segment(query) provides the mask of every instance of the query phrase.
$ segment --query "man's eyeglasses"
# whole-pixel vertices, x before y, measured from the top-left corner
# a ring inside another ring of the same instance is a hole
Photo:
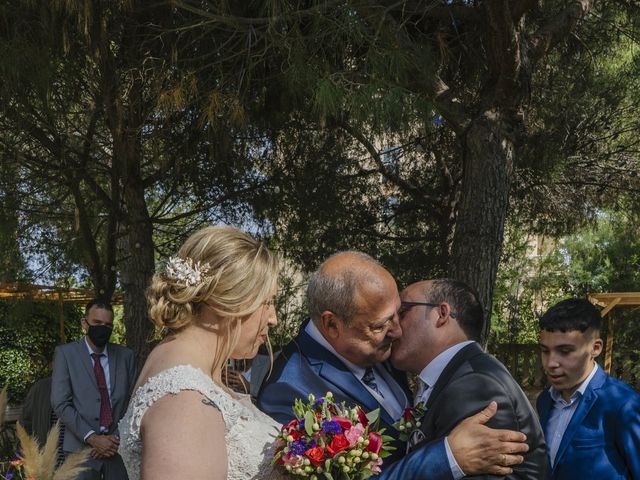
[[[401,301],[401,305],[399,313],[401,315],[406,312],[411,308],[415,306],[426,306],[434,308],[439,307],[440,303],[421,302],[411,301]],[[454,312],[450,312],[449,317],[455,318],[456,314]]]
[[[439,304],[426,302],[401,301],[401,306],[399,311],[399,315],[401,316],[413,307],[416,306],[428,306],[434,308],[439,306]]]

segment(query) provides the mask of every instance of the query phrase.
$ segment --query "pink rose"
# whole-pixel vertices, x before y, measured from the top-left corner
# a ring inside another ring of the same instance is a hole
[[[282,461],[285,465],[289,465],[293,468],[301,467],[304,463],[304,457],[300,455],[297,455],[289,453],[287,454],[286,454],[282,457]]]
[[[357,443],[359,438],[363,436],[365,429],[361,424],[353,426],[345,432],[345,436],[349,443],[351,447],[355,446]]]
[[[378,474],[381,473],[381,468],[380,468],[383,462],[384,461],[380,458],[379,458],[374,461],[371,461],[369,465],[371,470],[374,474]]]

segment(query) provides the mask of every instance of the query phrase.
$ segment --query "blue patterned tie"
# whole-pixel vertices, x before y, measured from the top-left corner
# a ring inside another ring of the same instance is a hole
[[[383,394],[382,394],[377,385],[373,369],[372,367],[367,367],[364,374],[362,378],[363,383],[379,395],[384,398]]]

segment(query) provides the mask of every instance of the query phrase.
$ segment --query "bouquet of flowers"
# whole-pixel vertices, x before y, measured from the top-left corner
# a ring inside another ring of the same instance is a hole
[[[290,477],[308,477],[312,480],[323,478],[330,480],[362,480],[378,473],[384,457],[388,456],[393,448],[388,444],[394,439],[383,434],[385,430],[376,428],[379,416],[379,408],[367,414],[359,407],[349,408],[343,403],[336,403],[331,392],[327,392],[324,398],[316,399],[311,393],[308,404],[296,398],[293,408],[296,418],[283,427],[277,439],[273,462]]]

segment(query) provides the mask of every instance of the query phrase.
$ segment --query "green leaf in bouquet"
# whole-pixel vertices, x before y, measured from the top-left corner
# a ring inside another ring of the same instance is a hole
[[[360,477],[358,477],[362,480],[365,480],[369,478],[374,475],[373,471],[368,469],[367,470],[363,470],[360,474]]]
[[[378,454],[380,458],[385,458],[391,455],[391,452],[387,450],[388,451],[382,451]],[[393,447],[394,449],[396,448],[394,447]]]
[[[378,408],[366,413],[367,420],[368,419],[371,424],[375,423],[378,419],[380,414],[380,409]]]
[[[394,437],[393,437],[386,435],[381,435],[381,437],[382,441],[386,443],[387,442],[393,442],[395,440]]]
[[[323,473],[326,479],[329,480],[334,480],[334,479],[330,472],[329,472],[325,470]]]
[[[310,436],[314,434],[313,426],[315,422],[315,416],[312,411],[307,411],[304,417],[304,426],[306,433]]]

